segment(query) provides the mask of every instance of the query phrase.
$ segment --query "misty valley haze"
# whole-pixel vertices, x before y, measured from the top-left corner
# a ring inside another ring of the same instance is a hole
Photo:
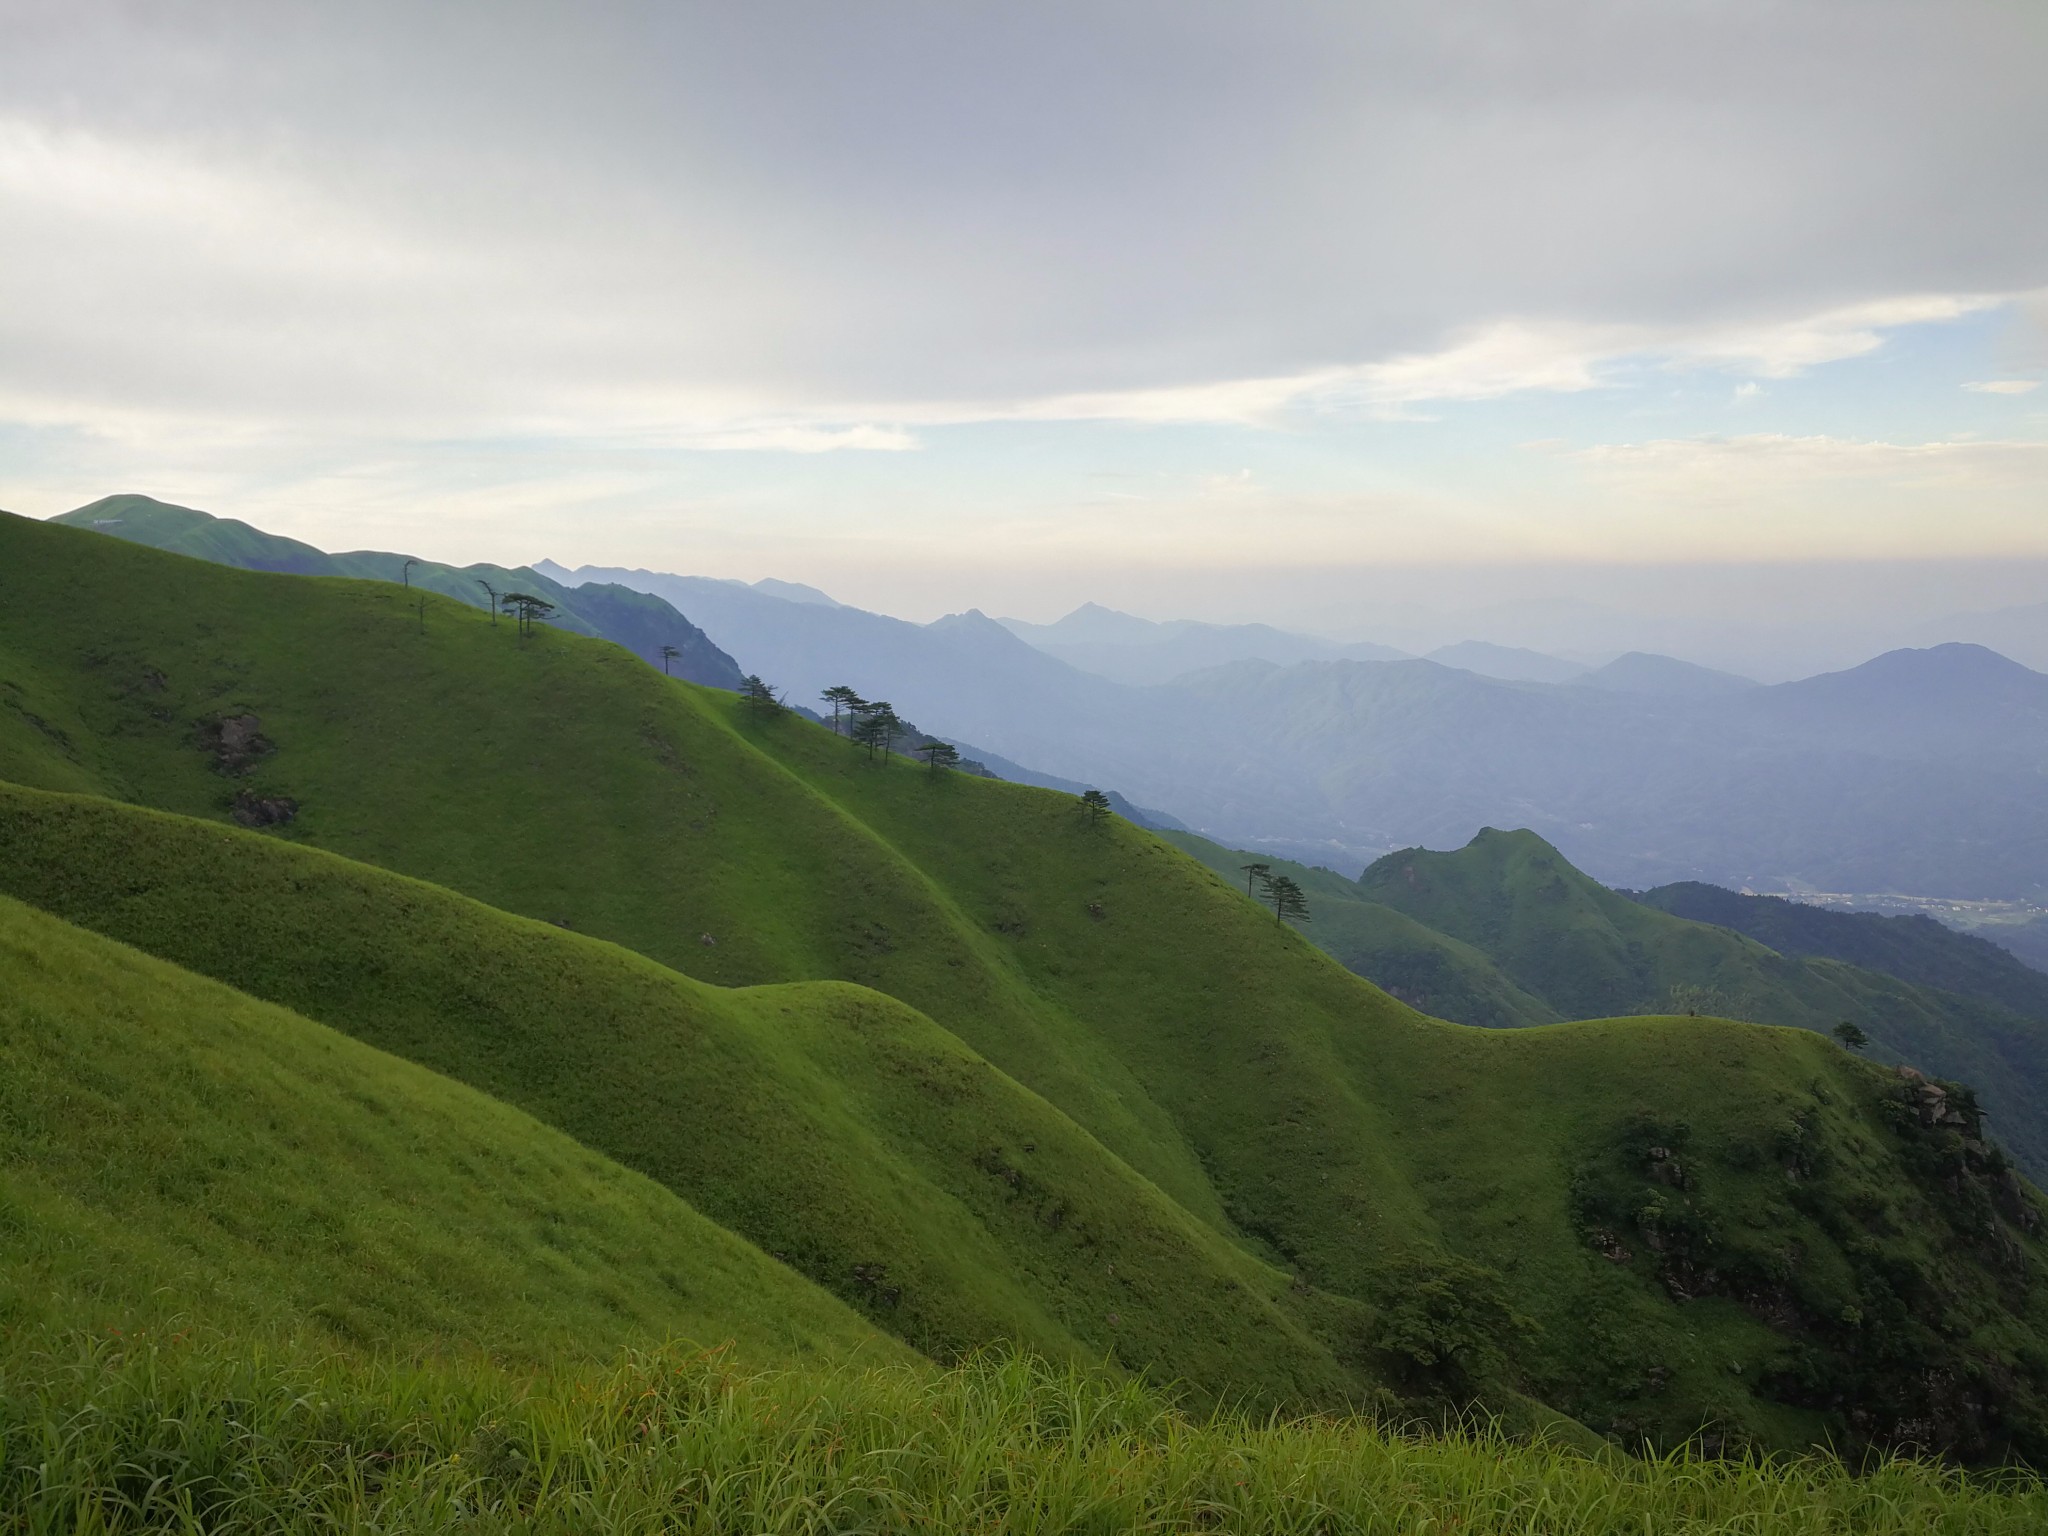
[[[1484,825],[1531,827],[1578,865],[1613,885],[1646,886],[1693,878],[1723,885],[2017,898],[2048,892],[2048,677],[1981,647],[1957,644],[1891,653],[1849,671],[1767,688],[1665,658],[1626,657],[1601,669],[1562,668],[1568,682],[1507,681],[1427,659],[1331,659],[1232,662],[1149,687],[1120,683],[1067,664],[1057,639],[1038,647],[972,611],[924,627],[840,606],[789,603],[739,584],[634,571],[550,568],[563,581],[610,581],[667,596],[727,650],[805,699],[838,681],[893,700],[933,730],[1050,773],[1108,785],[1228,842],[1273,845],[1355,864],[1395,846],[1457,847]],[[1213,643],[1262,644],[1264,636],[1212,637]],[[1105,661],[1079,641],[1064,654]],[[1201,653],[1159,640],[1176,658]]]

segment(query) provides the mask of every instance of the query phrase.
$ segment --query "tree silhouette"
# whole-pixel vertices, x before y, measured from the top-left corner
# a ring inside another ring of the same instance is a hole
[[[849,685],[835,685],[824,690],[821,697],[832,706],[832,728],[835,734],[839,734],[842,711],[857,715],[866,703]]]
[[[407,558],[402,567],[402,580],[405,587],[409,590],[409,574],[412,567],[420,563],[416,558]]]
[[[660,648],[660,652],[665,676],[670,675],[670,663],[681,656],[680,649],[671,644],[664,643]]]
[[[1080,797],[1080,803],[1085,820],[1091,828],[1098,826],[1106,816],[1110,814],[1112,807],[1108,797],[1099,789],[1089,788]]]
[[[759,718],[781,714],[784,705],[774,688],[757,675],[749,674],[743,680],[743,696],[749,712]]]
[[[1267,896],[1275,903],[1276,923],[1287,920],[1310,921],[1310,915],[1305,896],[1298,884],[1285,874],[1267,877]]]
[[[1860,1051],[1869,1044],[1869,1038],[1866,1032],[1852,1022],[1845,1020],[1838,1024],[1832,1032],[1835,1038],[1844,1046],[1850,1049]]]
[[[545,599],[526,594],[513,592],[505,594],[500,600],[504,606],[514,612],[521,636],[530,636],[538,623],[542,621],[555,610],[555,605]]]
[[[950,769],[960,761],[960,752],[949,743],[933,740],[914,750],[925,759],[928,769],[935,774],[942,768]]]
[[[494,588],[489,582],[479,579],[478,585],[485,590],[489,599],[489,607],[493,626],[497,626],[499,609],[499,596]]]
[[[903,729],[902,723],[888,701],[864,701],[855,709],[855,723],[851,732],[852,739],[865,747],[871,762],[879,748],[886,762],[891,752],[893,742]]]
[[[1241,866],[1241,870],[1247,874],[1247,895],[1256,898],[1254,887],[1255,883],[1263,883],[1268,881],[1271,875],[1271,866],[1260,861]]]

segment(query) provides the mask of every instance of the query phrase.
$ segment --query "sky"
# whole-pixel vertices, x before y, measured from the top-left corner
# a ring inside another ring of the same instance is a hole
[[[1534,613],[1548,603],[1771,621],[1792,604],[1847,628],[2048,599],[2048,7],[2037,0],[1616,0],[1565,4],[921,3],[214,3],[0,0],[0,508],[46,517],[115,491],[142,491],[320,543],[514,564],[537,559],[812,582],[847,600],[920,619],[968,607],[1046,620],[1089,598],[1160,617],[1256,619],[1363,638],[1436,611]]]

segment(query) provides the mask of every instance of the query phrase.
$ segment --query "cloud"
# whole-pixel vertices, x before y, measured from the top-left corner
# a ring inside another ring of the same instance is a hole
[[[952,414],[952,419],[1104,420],[1282,426],[1299,415],[1349,414],[1398,419],[1413,405],[1492,400],[1523,393],[1567,394],[1631,386],[1643,369],[1732,371],[1779,379],[1874,351],[1899,327],[1956,320],[2002,303],[1990,295],[1913,295],[1765,323],[1691,326],[1635,326],[1503,321],[1468,330],[1439,349],[1279,377],[1223,381],[1163,389],[1057,396],[1028,402],[992,403]],[[896,410],[937,422],[948,418],[944,407],[905,405]],[[1736,399],[1749,399],[1763,387],[1752,378],[1736,387]]]
[[[1291,409],[1397,413],[1415,403],[1598,389],[1635,357],[1777,377],[1876,348],[1887,330],[2048,282],[2048,169],[2030,147],[2048,137],[2038,41],[2014,15],[1817,0],[1811,7],[1405,6],[1163,8],[1136,0],[1089,6],[661,8],[371,0],[341,10],[220,1],[205,14],[19,1],[34,19],[0,53],[0,385],[65,404],[81,422],[125,409],[472,432],[889,421],[896,405],[1065,419],[1259,421]]]
[[[1965,382],[1962,386],[1965,390],[2002,395],[2019,395],[2029,393],[2040,387],[2040,380],[2001,379],[1986,381]]]
[[[786,424],[740,427],[683,435],[675,439],[672,446],[692,451],[782,452],[812,454],[840,451],[889,452],[913,451],[922,446],[914,435],[900,429],[866,424],[843,427]]]
[[[1797,480],[1904,479],[1960,485],[2037,485],[2048,475],[2048,441],[1941,441],[1910,443],[1771,433],[1597,445],[1568,451],[1562,456],[1596,472],[1612,475],[1684,479],[1728,485]]]

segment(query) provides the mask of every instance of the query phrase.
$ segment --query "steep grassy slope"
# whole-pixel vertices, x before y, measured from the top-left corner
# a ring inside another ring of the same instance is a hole
[[[197,1328],[272,1333],[308,1343],[404,1353],[480,1350],[523,1363],[604,1359],[625,1344],[734,1340],[749,1359],[898,1360],[903,1351],[843,1307],[658,1187],[498,1102],[302,1019],[0,897],[0,1338],[45,1325],[131,1334]]]
[[[459,568],[390,552],[360,551],[337,554],[233,520],[131,493],[102,498],[53,520],[62,525],[88,529],[161,550],[251,570],[307,575],[344,576],[400,583],[477,606],[489,605],[485,582],[498,593],[526,592],[556,605],[547,622],[574,632],[612,640],[674,675],[711,686],[737,690],[742,680],[739,666],[701,631],[662,599],[622,586],[603,583],[568,589],[526,566],[515,570],[483,563]],[[664,662],[662,647],[673,646],[678,655]]]
[[[1927,916],[1838,911],[1771,896],[1750,895],[1688,881],[1641,893],[1636,899],[1671,915],[1733,929],[1786,954],[1827,958],[1875,970],[1910,983],[1991,1002],[2028,1017],[2048,1020],[2048,976],[1985,937],[1956,931]]]
[[[1297,881],[1310,903],[1310,918],[1303,934],[1349,969],[1418,1010],[1446,1020],[1484,1027],[1520,1027],[1558,1022],[1565,1016],[1509,979],[1479,948],[1432,929],[1383,903],[1366,899],[1353,881],[1329,869],[1297,863],[1268,854],[1232,850],[1194,834],[1168,831],[1159,835],[1239,886],[1252,899],[1244,867],[1256,861]]]
[[[1814,955],[1784,954],[1726,928],[1676,917],[1598,885],[1533,833],[1485,831],[1458,852],[1410,850],[1389,855],[1362,873],[1356,892],[1481,951],[1512,982],[1568,1018],[1677,1008],[1826,1032],[1847,1019],[1870,1033],[1878,1056],[1971,1084],[1980,1092],[2000,1138],[2036,1177],[2048,1175],[2048,1018],[2025,1017],[1998,1003],[1918,985],[1881,972]]]
[[[2035,1208],[1971,1134],[1919,1122],[1917,1090],[1813,1037],[1675,1018],[1495,1033],[1433,1024],[1364,983],[1244,901],[1241,890],[1127,822],[1087,825],[1068,796],[867,761],[830,733],[790,718],[754,721],[731,699],[678,684],[568,634],[520,641],[474,612],[432,605],[423,637],[390,589],[220,570],[61,529],[0,519],[0,693],[0,776],[110,794],[217,819],[296,801],[270,837],[313,842],[620,943],[708,981],[840,979],[889,992],[955,1038],[899,1011],[905,1054],[980,1053],[1173,1198],[1195,1225],[1285,1265],[1309,1288],[1371,1303],[1374,1332],[1333,1314],[1322,1344],[1426,1390],[1455,1391],[1497,1342],[1516,1380],[1602,1429],[1669,1439],[1709,1421],[1770,1444],[1916,1436],[1978,1455],[2032,1442],[2038,1430],[2042,1290],[2010,1267]],[[275,911],[307,939],[301,969],[350,973],[347,928],[288,918],[302,893],[260,881],[209,904],[190,880],[161,909],[233,962],[236,933]],[[999,1161],[967,1179],[978,1190],[1034,1176],[991,1100],[949,1127],[912,1082],[901,1082],[883,1117],[951,1159],[971,1127],[997,1123]],[[1500,1273],[1499,1340],[1470,1340],[1436,1302],[1489,1292],[1475,1261]],[[1068,1280],[1011,1269],[1001,1277],[1057,1312]],[[1691,1183],[1675,1207],[1651,1149],[1676,1145]],[[117,861],[99,862],[99,921],[121,914]],[[863,1158],[827,1140],[790,1181]],[[599,1099],[653,1060],[641,1054],[630,1071],[561,1090]],[[559,1050],[570,1009],[553,1011],[535,1049]],[[859,1054],[831,1057],[813,1079],[858,1076]],[[1776,1254],[1775,1268],[1716,1263],[1701,1244],[1737,1257]],[[1076,1272],[1070,1296],[1102,1295],[1110,1277]],[[1530,1314],[1541,1336],[1520,1342],[1509,1309]]]
[[[415,881],[252,834],[85,798],[59,798],[0,784],[0,881],[37,905],[310,1016],[518,1105],[667,1187],[941,1358],[1004,1337],[1048,1354],[1152,1364],[1211,1393],[1233,1388],[1273,1401],[1339,1401],[1368,1381],[1338,1366],[1302,1318],[1343,1321],[1347,1309],[1303,1296],[1119,1165],[1091,1138],[909,1008],[866,990],[828,982],[731,991],[694,983],[617,947],[510,916]]]

